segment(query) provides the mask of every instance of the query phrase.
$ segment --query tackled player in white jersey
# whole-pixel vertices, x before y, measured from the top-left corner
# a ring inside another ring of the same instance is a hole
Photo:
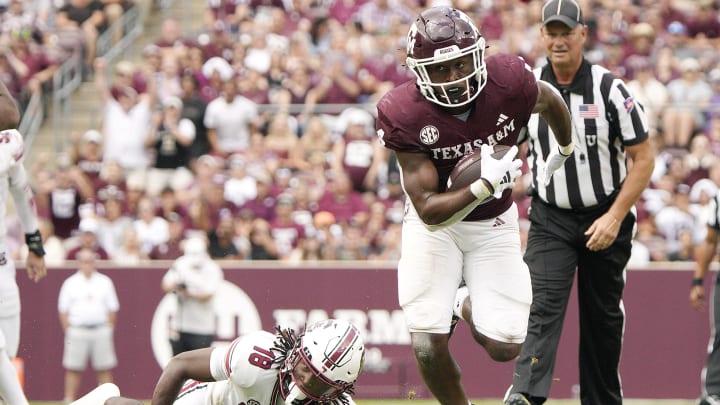
[[[28,401],[23,392],[14,367],[10,361],[17,355],[20,335],[20,297],[16,279],[16,268],[8,250],[6,225],[7,209],[6,204],[8,193],[12,197],[16,213],[20,218],[29,252],[26,263],[26,269],[29,277],[36,282],[46,276],[46,270],[41,236],[39,232],[35,206],[33,196],[23,164],[24,144],[22,135],[16,129],[0,130],[0,396],[7,405],[27,405]]]
[[[356,381],[363,367],[365,350],[363,340],[358,330],[348,322],[330,319],[308,325],[304,333],[297,335],[293,329],[278,329],[275,335],[265,331],[256,331],[240,337],[225,347],[199,349],[181,353],[173,357],[163,371],[153,393],[151,405],[235,405],[239,404],[268,405],[354,405],[351,395]],[[70,405],[142,405],[143,402],[119,396],[119,389],[113,384],[103,384]]]

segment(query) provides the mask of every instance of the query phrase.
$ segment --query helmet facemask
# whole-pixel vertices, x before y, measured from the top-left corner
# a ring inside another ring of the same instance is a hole
[[[466,105],[476,98],[487,82],[487,73],[484,59],[485,41],[468,16],[457,10],[445,7],[436,7],[424,12],[412,25],[408,33],[406,63],[416,76],[419,90],[430,101],[444,107],[456,107]],[[427,68],[435,64],[449,62],[472,54],[472,68],[466,76],[452,81],[444,82],[433,82]],[[460,94],[453,94],[452,91],[464,87],[465,91]]]
[[[364,345],[356,328],[347,322],[331,320],[313,324],[296,342],[295,346],[288,352],[280,371],[280,389],[286,405],[299,405],[311,403],[343,403],[343,393],[353,393],[354,384],[362,369],[364,357]]]

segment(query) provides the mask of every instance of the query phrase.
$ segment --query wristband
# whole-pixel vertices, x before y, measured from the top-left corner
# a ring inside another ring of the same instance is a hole
[[[479,200],[483,201],[492,195],[494,191],[489,189],[487,184],[490,184],[485,180],[481,178],[470,184],[470,190],[473,195]],[[492,186],[489,187],[492,188]]]
[[[43,248],[41,233],[37,230],[33,233],[29,234],[25,234],[25,240],[29,251],[34,253],[38,256],[42,257],[46,254]]]
[[[571,155],[574,149],[574,143],[571,139],[571,141],[568,145],[562,146],[564,145],[558,145],[558,147],[560,154],[564,156],[568,156]]]
[[[693,278],[691,284],[693,287],[698,286],[702,286],[704,281],[703,278]]]

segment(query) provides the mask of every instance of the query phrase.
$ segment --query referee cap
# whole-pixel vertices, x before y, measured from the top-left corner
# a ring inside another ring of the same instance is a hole
[[[575,28],[578,24],[584,25],[584,22],[581,8],[575,0],[550,0],[545,3],[542,10],[542,23],[545,25],[553,21],[558,21],[566,25],[571,29]]]

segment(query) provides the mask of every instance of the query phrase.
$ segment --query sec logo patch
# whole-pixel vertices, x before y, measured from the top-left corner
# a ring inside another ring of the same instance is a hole
[[[439,138],[439,131],[435,126],[431,125],[427,125],[421,129],[420,136],[420,141],[427,145],[431,145],[437,142]]]

